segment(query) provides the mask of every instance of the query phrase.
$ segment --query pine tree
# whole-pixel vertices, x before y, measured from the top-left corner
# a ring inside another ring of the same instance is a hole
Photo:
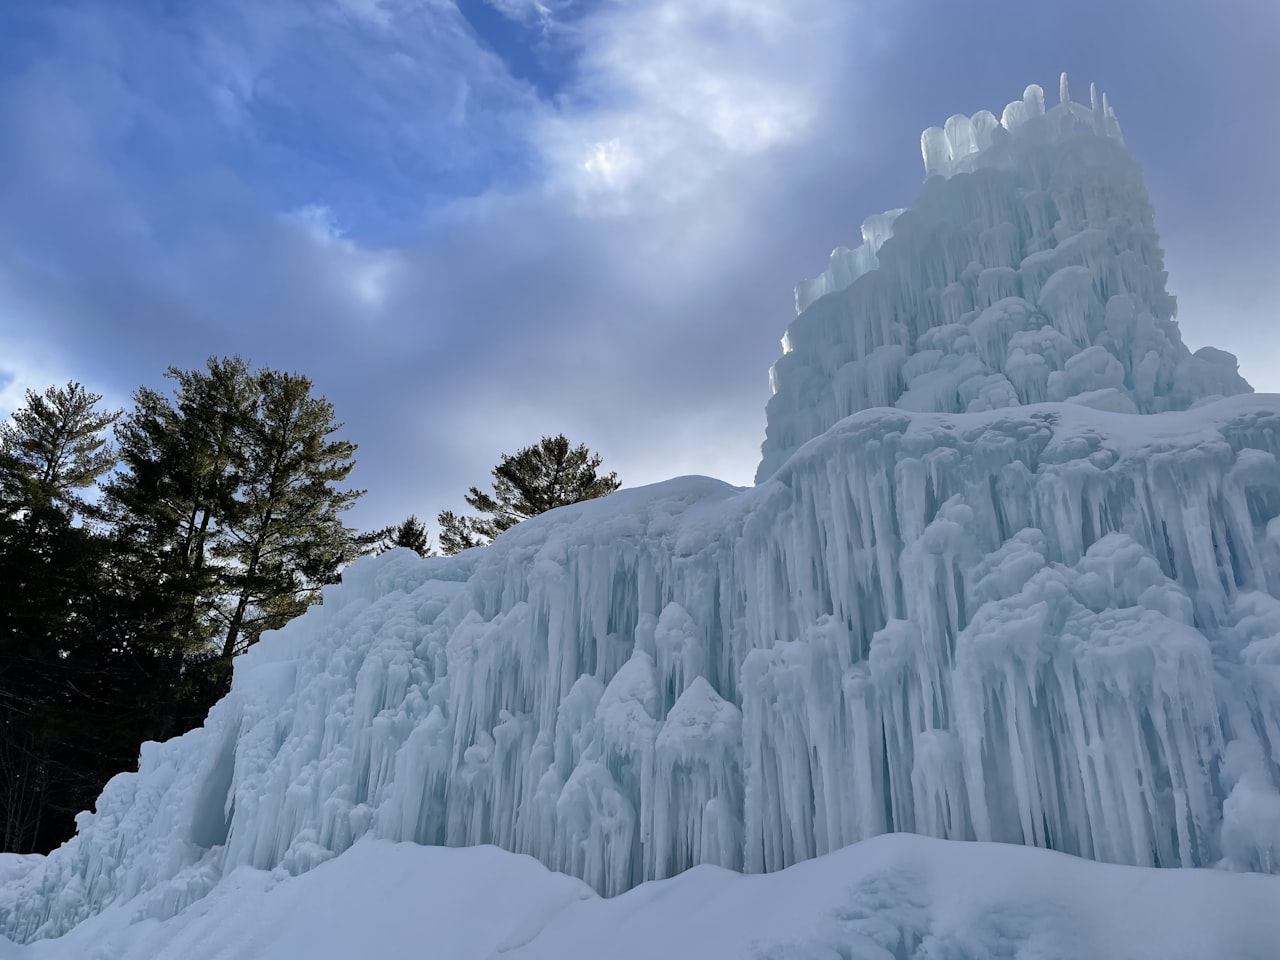
[[[157,633],[172,629],[188,655],[215,641],[224,672],[230,658],[257,640],[263,631],[278,628],[318,599],[320,586],[338,581],[341,567],[368,550],[382,533],[361,534],[343,524],[341,516],[365,491],[338,489],[353,467],[354,444],[331,437],[341,427],[328,400],[311,395],[312,383],[303,376],[271,370],[254,371],[239,357],[209,360],[206,370],[166,372],[177,383],[173,400],[146,388],[135,394],[136,406],[119,431],[122,473],[107,487],[118,537],[136,546],[138,587],[150,584]]]
[[[6,509],[56,508],[69,516],[86,508],[79,492],[91,486],[115,465],[116,457],[104,433],[121,416],[120,412],[102,412],[96,408],[103,398],[87,391],[83,385],[73,381],[63,387],[51,386],[42,395],[27,389],[24,406],[14,413],[10,421],[0,425],[0,501]]]
[[[447,555],[488,542],[520,521],[558,507],[607,495],[620,487],[616,472],[599,474],[602,458],[581,443],[574,447],[563,433],[554,437],[543,436],[538,444],[523,448],[513,455],[504,454],[500,463],[492,470],[493,485],[491,494],[472,486],[464,499],[472,508],[487,516],[475,517],[458,516],[450,510],[439,513],[441,547]]]
[[[451,511],[445,510],[438,514],[437,521],[440,527],[440,548],[445,555],[452,556],[470,548],[487,544],[497,534],[487,532],[489,528],[485,521],[479,518],[460,516]]]
[[[0,582],[6,586],[6,601],[0,605],[0,851],[46,852],[72,835],[75,814],[90,807],[108,778],[135,765],[140,743],[186,731],[200,719],[183,709],[189,684],[174,682],[164,650],[147,631],[144,613],[152,598],[127,591],[120,573],[129,570],[111,540],[55,508],[41,507],[17,517],[0,517]]]
[[[226,517],[222,536],[214,548],[214,555],[234,561],[226,580],[235,599],[227,619],[222,651],[226,660],[257,640],[262,631],[278,628],[319,600],[319,587],[339,581],[341,568],[368,551],[378,537],[348,528],[339,516],[367,491],[337,489],[354,467],[355,443],[330,438],[343,424],[334,422],[334,407],[326,399],[311,396],[312,383],[305,377],[266,369],[257,375],[259,398],[257,416],[245,426],[246,469],[239,482],[238,508]]]
[[[168,738],[195,725],[227,687],[230,656],[302,611],[351,559],[370,550],[380,535],[360,534],[342,524],[340,514],[364,492],[338,489],[353,467],[354,444],[336,439],[333,405],[313,395],[307,378],[268,370],[254,372],[241,358],[211,359],[205,370],[167,372],[176,385],[172,398],[144,387],[135,394],[136,407],[116,428],[122,470],[103,485],[102,504],[91,509],[81,496],[116,460],[103,435],[119,414],[100,414],[97,397],[75,384],[28,396],[28,402],[0,432],[0,581],[6,593],[0,608],[0,850],[47,850],[69,835],[75,812],[88,807],[109,776],[132,765],[142,740]]]
[[[67,771],[59,761],[66,718],[76,705],[74,682],[81,666],[91,657],[98,640],[90,612],[96,591],[91,535],[85,528],[73,526],[66,513],[41,503],[18,516],[0,517],[0,579],[5,589],[5,602],[0,605],[0,849],[24,852],[38,850],[48,814],[57,808],[67,792]]]
[[[133,592],[150,603],[154,634],[165,635],[186,654],[202,650],[221,629],[219,621],[226,565],[211,553],[227,518],[239,509],[236,495],[249,458],[242,433],[255,414],[257,387],[247,361],[238,357],[209,360],[206,371],[168,370],[165,376],[177,382],[173,400],[147,387],[134,392],[135,408],[117,428],[123,472],[104,488],[117,542],[131,558],[125,575],[131,577]]]
[[[377,549],[377,553],[383,553],[395,548],[408,548],[424,557],[435,556],[434,551],[431,547],[429,534],[425,526],[415,515],[411,515],[399,524],[381,532],[381,539]]]
[[[126,635],[126,608],[112,585],[112,571],[120,567],[107,539],[77,517],[96,512],[81,496],[116,460],[104,434],[120,414],[99,412],[100,397],[73,383],[37,394],[28,390],[25,404],[0,431],[0,578],[5,598],[0,607],[0,849],[23,852],[46,850],[69,835],[74,814],[89,805],[108,777],[135,759],[138,744],[150,735],[150,711],[129,709],[146,690]]]

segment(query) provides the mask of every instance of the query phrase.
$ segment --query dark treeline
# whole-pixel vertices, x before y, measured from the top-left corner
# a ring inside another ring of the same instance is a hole
[[[434,553],[426,527],[416,518],[367,534],[346,526],[341,516],[365,491],[340,489],[354,465],[355,445],[337,438],[333,408],[303,376],[253,368],[241,358],[211,358],[204,370],[168,370],[169,392],[140,387],[129,412],[103,411],[100,398],[77,383],[26,394],[25,402],[0,431],[0,852],[47,852],[73,834],[75,813],[90,808],[108,779],[119,771],[135,769],[141,742],[174,737],[196,726],[229,687],[233,657],[319,600],[321,586],[337,582],[344,566],[361,555],[405,546],[426,557]],[[479,516],[440,513],[441,547],[447,554],[485,543],[528,516],[617,490],[617,474],[599,474],[601,457],[559,435],[500,459],[489,494],[472,486],[465,499]]]
[[[168,738],[194,727],[229,686],[231,658],[317,601],[321,586],[338,581],[343,566],[395,535],[393,530],[359,534],[340,518],[364,491],[339,489],[354,465],[355,445],[333,436],[341,427],[328,400],[313,395],[309,379],[228,359],[211,359],[203,371],[170,370],[171,394],[140,388],[128,413],[103,411],[100,398],[74,383],[27,395],[25,404],[0,429],[0,846],[0,851],[47,851],[73,833],[75,813],[89,808],[110,775],[134,768],[142,741]]]

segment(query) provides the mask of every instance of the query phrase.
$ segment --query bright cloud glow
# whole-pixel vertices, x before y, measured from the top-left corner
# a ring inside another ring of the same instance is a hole
[[[587,159],[582,165],[584,171],[597,182],[608,188],[619,189],[625,188],[632,175],[636,173],[636,162],[617,137],[607,141],[594,144],[589,148]]]
[[[338,222],[335,214],[329,207],[319,204],[310,204],[281,216],[283,222],[298,229],[319,248],[325,263],[325,271],[329,282],[348,292],[358,307],[373,310],[382,307],[398,271],[403,265],[400,251],[382,251],[363,248],[351,240]]]
[[[557,112],[545,118],[538,135],[545,154],[571,188],[635,191],[642,197],[672,199],[687,196],[734,161],[797,141],[811,129],[826,94],[821,84],[835,73],[839,48],[831,38],[856,20],[857,4],[847,4],[833,11],[831,5],[807,0],[663,0],[645,5],[608,5],[576,27],[581,46],[580,79]]]
[[[544,3],[539,0],[483,0],[490,6],[509,19],[522,23],[537,23],[544,31],[552,28],[557,10],[567,6],[573,0],[553,0],[549,3]]]
[[[326,206],[318,204],[310,204],[284,215],[284,220],[301,228],[312,239],[323,246],[340,246],[343,241],[343,233],[332,210]]]

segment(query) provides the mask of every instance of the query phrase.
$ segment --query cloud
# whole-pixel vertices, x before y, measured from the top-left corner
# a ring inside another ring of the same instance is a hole
[[[397,273],[404,268],[404,258],[399,250],[364,249],[348,238],[332,210],[324,205],[310,204],[282,215],[281,222],[301,232],[316,248],[325,261],[324,275],[333,286],[335,295],[352,300],[356,313],[379,309],[388,297],[390,289],[398,282]]]
[[[69,373],[60,367],[55,359],[40,351],[37,346],[6,336],[0,336],[0,419],[6,418],[24,404],[27,390],[41,392],[51,384],[63,383],[72,378]],[[14,315],[7,310],[3,311],[7,320]]]
[[[748,483],[758,458],[769,367],[791,312],[791,284],[822,269],[827,251],[854,238],[864,215],[911,201],[920,181],[916,135],[951,112],[1000,106],[1030,80],[1048,82],[1082,44],[1072,21],[1093,22],[1103,9],[1039,12],[1034,35],[999,26],[1016,8],[992,2],[985,18],[926,3],[753,0],[552,3],[494,0],[502,30],[444,0],[212,0],[144,18],[119,5],[73,4],[47,14],[54,41],[0,80],[0,141],[6,145],[6,178],[0,181],[0,369],[37,388],[72,375],[115,398],[160,379],[166,365],[198,366],[211,354],[234,354],[310,375],[360,447],[355,482],[372,490],[354,516],[366,528],[459,505],[466,486],[483,482],[499,455],[560,430],[599,449],[628,485],[696,471]],[[1177,131],[1160,141],[1139,119],[1167,99],[1188,96],[1176,75],[1145,95],[1150,65],[1106,83],[1158,191],[1187,197],[1187,224],[1206,202],[1177,166]],[[1175,289],[1215,302],[1213,263],[1243,258],[1228,226],[1248,219],[1248,206],[1228,203],[1206,243],[1190,244],[1182,215],[1166,218]],[[1113,25],[1095,44],[1119,62],[1144,33],[1109,5]],[[1266,290],[1244,267],[1223,273],[1242,302]],[[522,79],[521,63],[555,55],[555,84]],[[957,48],[1007,53],[956,66]],[[1195,81],[1253,90],[1231,75]],[[1184,330],[1192,337],[1192,296],[1183,295]],[[1271,256],[1275,241],[1249,241]]]
[[[648,4],[605,4],[597,14],[575,25],[579,79],[564,94],[559,112],[542,120],[535,136],[555,172],[555,182],[615,212],[623,201],[675,200],[688,195],[733,162],[787,145],[806,135],[827,99],[826,83],[839,72],[837,58],[855,47],[848,38],[859,8],[857,4],[832,5],[811,0],[661,0]],[[843,52],[833,37],[845,37]]]
[[[555,27],[557,14],[571,6],[568,0],[551,0],[547,4],[537,0],[482,0],[489,6],[505,17],[521,24],[537,24],[545,33]]]

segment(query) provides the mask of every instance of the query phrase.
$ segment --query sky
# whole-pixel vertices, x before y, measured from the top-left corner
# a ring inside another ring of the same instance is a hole
[[[999,111],[1033,81],[1054,96],[1063,69],[1080,92],[1095,80],[1114,104],[1153,198],[1185,342],[1233,351],[1255,389],[1280,393],[1280,192],[1275,185],[1280,144],[1280,5],[1271,0],[1082,0],[1068,4],[994,0],[610,0],[1,0],[0,5],[0,417],[18,406],[25,390],[76,379],[122,408],[138,386],[165,387],[165,368],[199,369],[208,357],[233,355],[309,376],[359,448],[352,482],[369,491],[347,518],[363,530],[460,507],[466,487],[485,484],[500,456],[560,431],[598,451],[627,487],[693,473],[750,484],[763,438],[768,369],[793,310],[794,282],[822,271],[832,247],[854,244],[866,215],[913,202],[922,183],[919,132],[956,112]]]

